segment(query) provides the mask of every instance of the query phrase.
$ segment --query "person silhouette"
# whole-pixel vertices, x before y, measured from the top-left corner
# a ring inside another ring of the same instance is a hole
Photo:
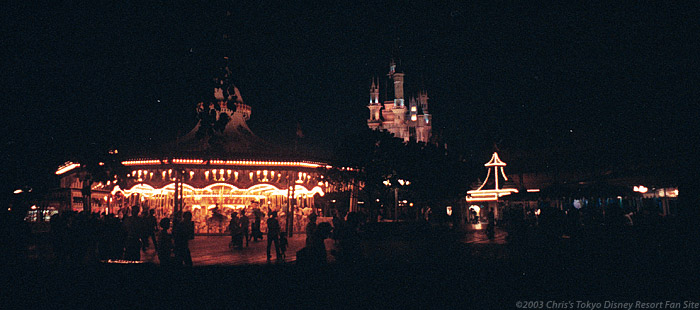
[[[311,240],[316,231],[317,227],[317,226],[316,222],[317,218],[316,214],[312,213],[308,216],[309,223],[306,226],[306,246],[310,246]]]
[[[297,262],[302,265],[307,266],[315,266],[327,263],[327,255],[324,240],[328,238],[333,228],[330,223],[322,222],[317,227],[312,236],[310,237],[308,245],[297,252]]]
[[[246,244],[246,247],[248,247],[250,238],[249,231],[249,225],[250,221],[248,217],[245,213],[245,210],[241,210],[240,213],[240,218],[239,220],[241,232]]]
[[[192,221],[192,213],[188,211],[183,213],[183,220],[174,227],[173,235],[174,243],[175,261],[175,265],[182,266],[180,265],[193,266],[189,245],[189,240],[194,239],[194,224]]]
[[[161,266],[169,266],[173,263],[172,258],[173,243],[172,236],[168,231],[170,227],[170,218],[162,218],[159,224],[161,228],[161,230],[158,235],[158,242],[156,246],[159,260]]]
[[[279,242],[281,257],[282,259],[286,259],[286,250],[288,246],[288,242],[287,233],[288,232],[282,231],[279,236]]]
[[[152,240],[155,249],[158,249],[157,242],[156,233],[158,230],[158,224],[157,220],[155,216],[155,209],[150,209],[147,213],[143,220],[144,222],[144,229],[143,246],[144,250],[148,248],[149,238]]]
[[[494,211],[491,207],[490,209],[489,207],[487,216],[488,222],[486,232],[488,239],[493,239],[495,234],[495,220]]]
[[[251,226],[252,233],[252,237],[255,243],[259,240],[257,239],[262,239],[262,234],[260,229],[261,225],[261,216],[258,212],[254,212],[254,221]]]
[[[229,230],[231,237],[230,248],[234,248],[235,247],[239,248],[242,247],[242,242],[241,235],[242,237],[240,222],[238,217],[237,216],[237,212],[236,214],[235,212],[231,214],[231,219],[229,225]]]
[[[267,221],[267,245],[266,249],[267,257],[268,262],[271,259],[270,248],[273,241],[275,245],[276,257],[279,260],[281,256],[279,245],[279,236],[281,229],[279,222],[277,218],[277,211],[271,211],[269,217]]]
[[[141,224],[141,220],[139,216],[140,210],[140,206],[134,205],[131,209],[131,216],[124,218],[123,223],[124,229],[127,235],[126,240],[124,256],[124,260],[129,260],[136,261],[140,260],[141,241],[140,240],[142,228]]]

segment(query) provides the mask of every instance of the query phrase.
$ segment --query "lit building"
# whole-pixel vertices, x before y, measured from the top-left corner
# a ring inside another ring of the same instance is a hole
[[[393,85],[393,87],[385,87],[385,102],[380,102],[380,93],[379,89],[381,82],[377,79],[373,79],[370,89],[370,101],[368,107],[370,113],[370,117],[367,121],[369,127],[374,130],[388,131],[396,137],[402,139],[406,142],[413,140],[413,141],[426,143],[430,141],[432,133],[432,117],[429,113],[428,106],[428,97],[426,91],[420,90],[417,95],[412,97],[406,102],[404,96],[404,73],[397,69],[396,63],[392,60],[390,64],[390,69],[387,75],[387,81],[386,85]]]
[[[475,215],[485,217],[490,212],[494,212],[495,217],[499,217],[499,206],[498,202],[502,200],[502,197],[510,195],[514,193],[518,193],[518,189],[514,188],[513,182],[509,180],[505,172],[506,163],[500,159],[497,152],[494,152],[490,160],[484,166],[489,168],[485,179],[477,189],[468,191],[466,198],[467,203],[470,204],[469,210],[474,212]],[[498,182],[502,177],[503,181]]]
[[[534,215],[539,215],[538,210],[544,207],[551,207],[565,212],[573,208],[601,214],[606,207],[616,207],[626,213],[635,212],[650,212],[663,216],[678,215],[678,189],[672,182],[653,176],[634,175],[627,171],[600,170],[576,171],[529,173],[515,173],[513,179],[507,176],[504,169],[506,165],[499,157],[498,153],[494,152],[490,161],[483,165],[488,168],[486,179],[476,182],[472,186],[473,190],[467,191],[466,204],[461,211],[462,223],[466,218],[476,224],[477,219],[484,223],[489,210],[493,210],[496,220],[502,219],[504,209],[514,208],[520,213],[534,212]],[[650,185],[649,187],[640,184]]]
[[[199,120],[195,126],[188,134],[160,150],[146,150],[143,155],[128,155],[119,161],[119,165],[106,181],[96,182],[92,185],[93,192],[99,193],[97,199],[101,204],[93,205],[92,212],[103,212],[123,215],[128,207],[135,205],[155,210],[157,218],[170,217],[176,211],[192,211],[198,233],[223,233],[228,224],[228,220],[234,212],[247,211],[252,222],[254,214],[267,214],[271,211],[278,211],[283,224],[288,214],[293,213],[294,221],[287,222],[296,231],[302,230],[307,214],[316,211],[315,199],[335,189],[325,181],[320,168],[330,167],[322,161],[305,159],[259,138],[249,128],[245,122],[251,117],[251,107],[243,102],[239,89],[231,82],[229,66],[224,66],[216,78],[211,101],[197,103],[196,109]],[[62,176],[62,185],[71,185],[79,197],[81,166],[71,163],[59,168],[56,173]],[[69,206],[74,210],[82,210],[82,200],[71,196],[71,200],[81,204]],[[265,231],[265,220],[261,223]]]

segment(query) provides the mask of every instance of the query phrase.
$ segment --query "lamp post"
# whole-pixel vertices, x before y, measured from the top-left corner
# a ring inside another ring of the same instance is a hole
[[[401,179],[398,179],[397,182],[399,184],[394,184],[393,188],[394,192],[394,221],[398,221],[398,204],[399,206],[398,193],[399,188],[401,185],[401,187],[410,185],[410,181],[405,180]],[[392,182],[389,180],[384,180],[383,184],[388,187],[392,187]]]
[[[398,221],[398,187],[394,187],[394,199],[395,205],[394,216],[394,220],[395,222]]]
[[[85,178],[84,176],[81,192],[83,200],[83,211],[86,215],[90,215],[92,207],[91,190],[92,179],[90,174],[86,174]]]

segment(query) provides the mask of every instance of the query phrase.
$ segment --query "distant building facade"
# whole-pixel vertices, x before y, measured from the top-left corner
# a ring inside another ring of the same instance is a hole
[[[431,140],[432,132],[432,117],[429,112],[428,107],[428,96],[426,91],[420,90],[406,102],[404,95],[404,73],[397,69],[396,63],[392,59],[387,77],[387,85],[394,85],[386,88],[385,101],[380,103],[380,81],[377,79],[373,79],[370,89],[370,101],[368,107],[370,113],[370,117],[367,121],[369,128],[376,130],[387,131],[396,137],[402,139],[406,142],[413,141],[427,143]]]

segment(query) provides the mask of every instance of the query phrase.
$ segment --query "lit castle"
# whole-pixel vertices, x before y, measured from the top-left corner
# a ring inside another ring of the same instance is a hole
[[[379,102],[379,80],[373,80],[370,89],[370,102],[368,106],[370,113],[370,117],[367,122],[369,127],[374,130],[379,130],[388,131],[396,137],[401,138],[406,142],[411,140],[426,143],[430,141],[432,125],[432,117],[429,113],[428,108],[428,99],[427,92],[422,90],[418,92],[417,97],[411,97],[406,108],[404,97],[404,73],[400,72],[396,67],[396,63],[392,59],[390,66],[387,82],[393,82],[393,100],[391,92],[388,86],[385,95],[386,99],[383,104]]]

